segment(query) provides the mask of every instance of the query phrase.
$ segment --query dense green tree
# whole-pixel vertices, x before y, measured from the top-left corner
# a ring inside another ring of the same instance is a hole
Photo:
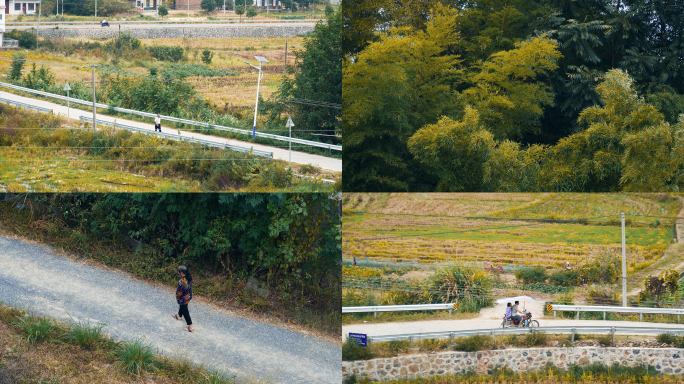
[[[453,114],[458,111],[453,90],[454,84],[460,81],[459,57],[446,53],[461,41],[455,29],[459,13],[449,8],[438,4],[424,30],[413,30],[407,27],[392,28],[360,53],[353,64],[345,67],[343,73],[344,101],[343,120],[344,124],[343,171],[345,175],[345,190],[395,191],[412,189],[422,175],[416,173],[406,146],[409,138],[422,126],[436,122],[440,116]]]
[[[217,7],[215,0],[202,0],[200,4],[200,7],[206,12],[210,12],[214,11]]]
[[[158,6],[158,13],[159,15],[162,19],[169,14],[167,6],[163,4]]]
[[[341,134],[341,110],[320,105],[314,102],[338,104],[342,104],[342,75],[341,18],[339,14],[333,14],[328,19],[328,23],[318,23],[312,33],[304,42],[304,49],[296,52],[297,61],[293,77],[286,75],[278,90],[273,95],[273,99],[299,99],[294,102],[278,103],[270,106],[271,119],[278,121],[282,112],[288,112],[296,126],[291,131],[299,137],[306,137],[312,133],[326,136],[315,136],[329,142],[339,142],[336,136]]]
[[[246,16],[246,17],[251,18],[257,16],[257,11],[254,7],[250,7],[247,9]]]

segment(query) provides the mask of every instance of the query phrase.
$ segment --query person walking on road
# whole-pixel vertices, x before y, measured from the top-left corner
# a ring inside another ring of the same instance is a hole
[[[157,131],[161,132],[161,121],[159,113],[155,119],[155,132]]]
[[[185,318],[187,326],[183,329],[189,332],[195,331],[194,330],[188,308],[188,304],[192,298],[192,275],[191,275],[188,267],[182,265],[178,267],[178,272],[181,278],[178,283],[178,287],[176,293],[176,299],[178,304],[180,305],[178,313],[171,316],[178,320],[182,320],[184,316]]]

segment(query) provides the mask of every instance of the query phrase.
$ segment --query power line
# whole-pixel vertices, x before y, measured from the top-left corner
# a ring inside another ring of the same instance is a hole
[[[278,102],[285,103],[293,103],[313,106],[317,106],[336,109],[342,109],[342,104],[337,103],[333,103],[321,101],[303,99],[299,98],[286,98],[282,99],[275,100]]]

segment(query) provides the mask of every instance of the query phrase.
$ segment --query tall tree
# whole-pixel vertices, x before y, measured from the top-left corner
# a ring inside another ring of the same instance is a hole
[[[460,82],[459,57],[445,53],[459,44],[460,39],[454,28],[458,17],[457,12],[447,7],[437,4],[424,31],[406,27],[394,28],[380,37],[380,41],[372,43],[361,52],[353,63],[349,63],[343,70],[344,104],[343,116],[345,137],[344,141],[343,166],[346,190],[380,190],[387,191],[408,190],[414,187],[421,175],[414,172],[406,145],[409,138],[418,128],[437,121],[440,116],[452,114],[458,110],[453,91],[454,85]]]

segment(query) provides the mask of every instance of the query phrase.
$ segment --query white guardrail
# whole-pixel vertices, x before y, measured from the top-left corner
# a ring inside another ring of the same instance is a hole
[[[614,344],[615,334],[626,334],[630,335],[639,334],[653,335],[664,334],[675,334],[680,335],[684,334],[684,328],[637,327],[583,326],[572,327],[572,326],[554,326],[535,328],[521,327],[472,330],[435,332],[391,335],[373,336],[367,336],[368,342],[410,341],[411,348],[413,345],[413,340],[426,339],[437,339],[450,338],[452,344],[454,338],[478,335],[492,335],[490,336],[513,334],[526,334],[538,332],[544,332],[548,334],[572,334],[571,341],[574,342],[574,338],[576,334],[610,333]]]
[[[161,115],[159,119],[189,125],[202,127],[248,135],[252,136],[252,131],[196,121]],[[337,145],[295,138],[290,139],[289,137],[258,132],[256,132],[256,136],[287,142],[341,151],[343,146]],[[57,99],[83,105],[92,106],[92,102],[51,93],[31,89],[7,83],[0,82],[0,86],[12,89]],[[95,106],[102,109],[110,109],[117,112],[132,114],[145,117],[155,118],[157,114],[116,107],[110,108],[107,104],[96,103]]]
[[[342,313],[362,313],[373,312],[375,317],[377,317],[377,312],[390,312],[413,311],[436,310],[448,310],[450,315],[452,310],[457,309],[457,303],[448,303],[446,304],[428,304],[406,305],[373,306],[366,306],[344,307],[342,309]]]
[[[559,311],[577,312],[576,319],[579,320],[579,312],[603,312],[603,318],[605,321],[605,313],[640,313],[640,321],[643,321],[643,314],[670,314],[677,315],[678,324],[680,321],[680,317],[684,312],[684,308],[659,308],[637,307],[596,306],[570,305],[550,304],[551,308],[547,308],[547,312],[554,311],[554,318],[556,318],[556,312]]]
[[[98,125],[112,126],[117,128],[148,135],[153,135],[161,138],[184,142],[195,143],[207,146],[241,152],[269,158],[273,158],[273,153],[271,152],[256,150],[252,148],[241,147],[213,141],[189,137],[184,137],[174,134],[152,131],[136,127],[106,121],[98,120]],[[87,122],[92,124],[93,119],[81,115],[79,118],[82,122]]]
[[[0,102],[10,105],[13,105],[19,107],[26,108],[27,110],[32,109],[41,112],[53,114],[53,110],[52,109],[36,106],[8,99],[2,98],[0,98]]]

